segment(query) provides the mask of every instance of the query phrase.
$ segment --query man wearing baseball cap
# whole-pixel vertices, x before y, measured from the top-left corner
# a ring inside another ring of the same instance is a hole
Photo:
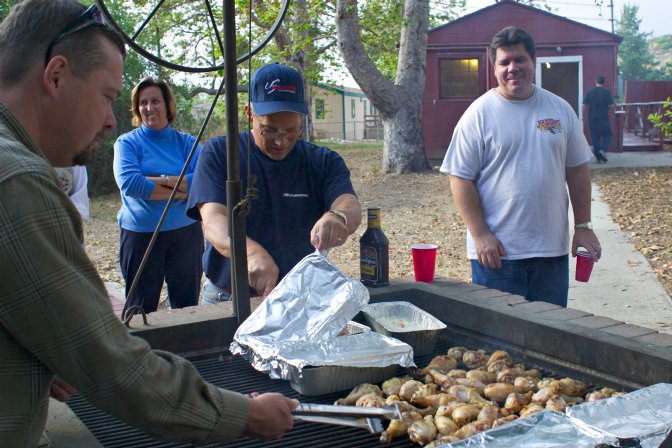
[[[287,66],[276,63],[264,66],[254,73],[250,83],[250,104],[245,106],[245,112],[251,123],[251,132],[241,132],[239,142],[242,184],[247,188],[248,162],[258,190],[258,195],[246,220],[248,271],[249,286],[260,295],[267,296],[280,279],[305,256],[317,249],[322,250],[342,245],[361,223],[361,207],[350,180],[350,173],[344,161],[336,152],[301,139],[303,118],[310,112],[304,101],[303,79],[297,71]],[[214,303],[230,299],[230,263],[231,245],[228,229],[226,185],[227,177],[226,138],[221,136],[208,141],[201,152],[192,183],[187,210],[189,217],[202,220],[207,244],[203,259],[206,282],[201,295],[202,303]]]

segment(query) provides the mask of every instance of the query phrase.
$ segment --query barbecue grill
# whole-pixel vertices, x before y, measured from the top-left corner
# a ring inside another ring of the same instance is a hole
[[[502,349],[509,351],[516,362],[541,369],[545,376],[571,376],[596,387],[606,386],[627,391],[662,382],[672,383],[672,336],[579,311],[540,302],[527,302],[522,297],[461,282],[444,280],[429,284],[397,282],[388,287],[370,290],[372,303],[390,301],[407,301],[432,314],[448,325],[442,332],[433,353],[416,357],[416,364],[423,367],[434,355],[444,353],[450,346],[465,346],[469,348]],[[144,327],[138,317],[132,324],[134,333],[148,340],[153,347],[181,353],[189,358],[206,379],[217,385],[244,393],[257,392],[279,392],[307,403],[329,404],[347,395],[347,391],[318,396],[305,397],[292,390],[288,381],[271,379],[265,374],[256,371],[240,356],[232,356],[227,349],[238,324],[230,303],[186,309],[158,312],[150,315],[150,326]],[[228,444],[202,445],[216,447],[379,447],[378,436],[361,429],[324,425],[296,421],[295,428],[279,441],[265,443],[243,438]],[[78,419],[87,428],[76,430],[81,437],[94,437],[102,447],[189,447],[193,445],[162,443],[94,408],[77,395],[68,404]],[[55,448],[77,448],[73,443],[58,445],[59,429],[50,426],[47,433]],[[406,438],[393,440],[392,447],[416,447]],[[356,318],[363,320],[361,313]]]

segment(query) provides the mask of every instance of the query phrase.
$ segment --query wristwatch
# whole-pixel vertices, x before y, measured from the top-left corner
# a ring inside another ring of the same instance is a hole
[[[574,225],[575,229],[580,228],[584,228],[590,230],[594,229],[593,228],[592,222],[588,221],[586,222],[579,223]]]
[[[168,187],[169,183],[169,178],[167,175],[163,174],[159,176],[160,177],[162,181],[162,186],[167,187]]]
[[[343,220],[345,225],[347,226],[348,223],[347,216],[343,211],[342,211],[334,209],[328,211],[331,213],[332,213],[337,216]]]

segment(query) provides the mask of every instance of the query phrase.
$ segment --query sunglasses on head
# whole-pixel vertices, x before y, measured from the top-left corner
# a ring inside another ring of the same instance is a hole
[[[95,3],[89,7],[79,16],[73,20],[61,30],[49,44],[46,51],[45,58],[45,65],[50,59],[52,50],[55,45],[66,37],[93,26],[105,26],[104,16]]]

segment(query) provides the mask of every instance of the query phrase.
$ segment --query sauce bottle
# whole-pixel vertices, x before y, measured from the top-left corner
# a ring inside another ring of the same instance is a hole
[[[368,287],[380,287],[389,285],[389,241],[381,229],[380,208],[372,207],[367,210],[368,223],[367,229],[360,239],[360,272],[361,282]]]

